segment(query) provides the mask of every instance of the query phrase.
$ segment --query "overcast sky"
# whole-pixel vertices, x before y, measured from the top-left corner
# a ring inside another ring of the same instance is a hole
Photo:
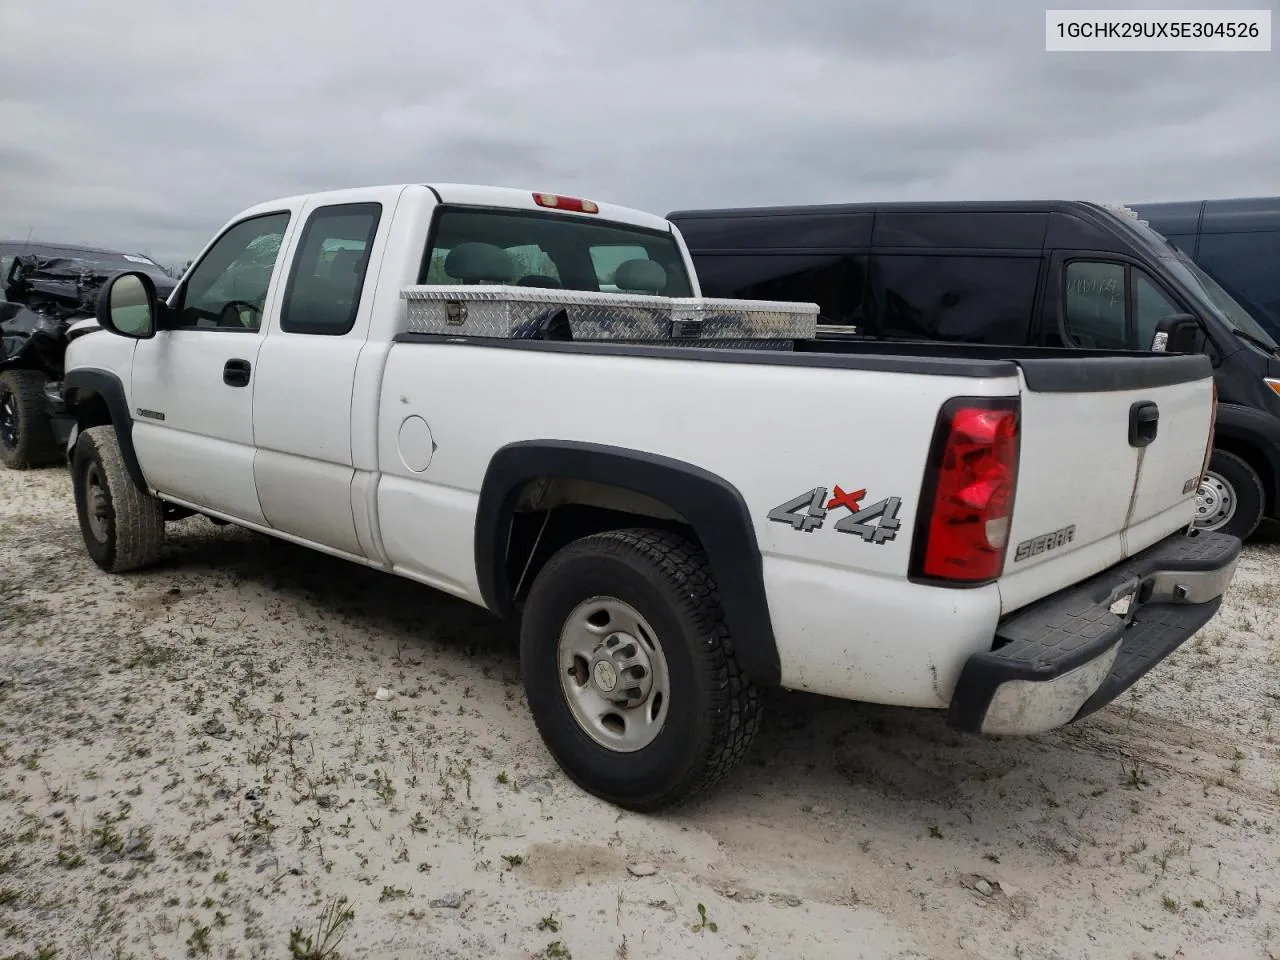
[[[679,207],[889,199],[1072,197],[1132,201],[1280,193],[1280,54],[1051,54],[1044,52],[1045,4],[1017,0],[537,0],[482,0],[444,5],[428,0],[128,0],[65,0],[53,5],[0,1],[0,237],[90,242],[140,250],[180,266],[238,209],[279,195],[370,183],[451,180],[574,193],[663,213]],[[1130,3],[1092,7],[1276,7],[1276,1]]]

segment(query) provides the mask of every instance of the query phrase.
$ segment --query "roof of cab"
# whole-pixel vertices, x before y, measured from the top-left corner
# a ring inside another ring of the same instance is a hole
[[[242,217],[308,201],[318,201],[324,203],[349,203],[381,197],[397,196],[409,189],[431,190],[439,202],[448,205],[493,207],[546,213],[550,210],[534,202],[535,195],[554,192],[461,183],[400,183],[331,190],[279,198],[257,204],[241,213]],[[562,210],[554,212],[594,221],[606,220],[661,231],[670,231],[670,223],[662,217],[632,208],[604,202],[588,197],[597,204],[599,212],[595,214],[577,213]]]

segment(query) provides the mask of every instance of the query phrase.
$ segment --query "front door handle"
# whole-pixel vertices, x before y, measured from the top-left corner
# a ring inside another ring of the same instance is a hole
[[[250,380],[250,364],[247,360],[239,359],[230,359],[225,363],[223,371],[223,382],[229,386],[238,387],[247,386]]]
[[[1151,401],[1140,401],[1133,404],[1130,409],[1128,440],[1130,446],[1139,448],[1147,446],[1155,440],[1157,435],[1159,416],[1159,410],[1157,404]]]

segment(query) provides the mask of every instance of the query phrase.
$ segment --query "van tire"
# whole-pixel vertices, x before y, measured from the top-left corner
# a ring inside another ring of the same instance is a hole
[[[17,470],[50,465],[58,461],[58,449],[52,425],[45,408],[43,393],[46,378],[38,370],[12,369],[0,373],[0,460],[8,468]]]
[[[576,540],[555,553],[537,574],[524,606],[520,640],[522,679],[529,707],[543,742],[565,773],[582,789],[617,806],[650,813],[684,803],[722,779],[748,752],[761,724],[761,697],[738,665],[709,563],[700,547],[679,533],[644,528],[611,530]]]
[[[1212,454],[1206,474],[1202,479],[1197,498],[1196,528],[1226,533],[1246,540],[1255,532],[1262,520],[1266,501],[1264,488],[1258,472],[1242,458],[1225,450],[1215,449]]]
[[[74,497],[81,530],[87,552],[100,568],[112,574],[141,569],[155,562],[161,554],[165,529],[164,503],[136,487],[127,470],[113,425],[89,427],[79,435],[73,454],[71,468]]]

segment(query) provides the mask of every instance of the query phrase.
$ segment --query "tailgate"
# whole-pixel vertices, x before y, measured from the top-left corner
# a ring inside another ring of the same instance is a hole
[[[1012,610],[1103,570],[1191,523],[1194,515],[1195,496],[1210,433],[1213,404],[1212,368],[1208,357],[1151,354],[1131,357],[1080,357],[1020,360],[1022,416],[1018,475],[1008,547],[1000,586],[1003,611]]]

